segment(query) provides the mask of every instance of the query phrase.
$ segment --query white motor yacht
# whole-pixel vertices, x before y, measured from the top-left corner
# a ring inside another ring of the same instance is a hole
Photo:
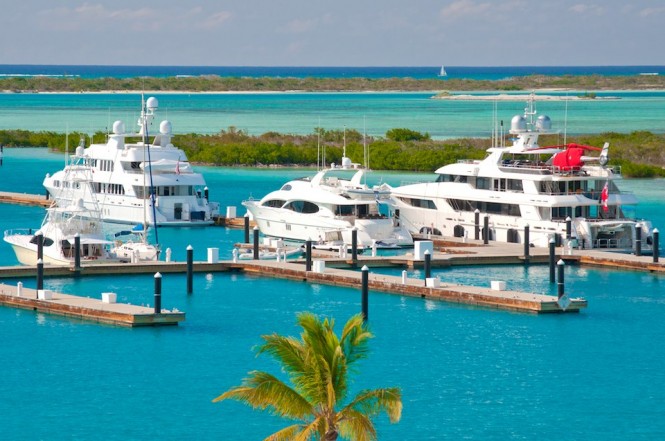
[[[365,170],[349,168],[351,161],[344,157],[342,167],[323,169],[313,177],[289,181],[279,189],[268,194],[260,200],[250,200],[242,202],[264,235],[290,240],[303,241],[311,240],[317,243],[336,244],[351,244],[353,228],[357,230],[357,243],[359,247],[370,247],[375,243],[379,247],[411,246],[413,242],[410,233],[400,226],[395,224],[394,219],[380,212],[378,204],[387,202],[390,194],[384,189],[372,189],[363,182]],[[346,179],[342,176],[335,176],[339,172],[354,173],[350,179]]]
[[[411,184],[392,188],[392,201],[401,223],[412,232],[476,238],[478,230],[483,234],[485,221],[484,216],[488,217],[488,240],[518,243],[524,243],[525,227],[529,225],[529,243],[534,246],[547,247],[550,239],[566,239],[570,228],[570,241],[567,245],[588,249],[603,248],[629,251],[633,249],[638,229],[643,244],[642,250],[649,251],[652,243],[651,222],[628,215],[638,202],[634,194],[620,191],[616,183],[622,178],[620,167],[608,166],[608,144],[602,148],[572,144],[547,147],[538,146],[539,135],[551,132],[551,119],[543,114],[537,117],[532,94],[523,115],[512,117],[510,132],[515,138],[512,145],[505,146],[497,140],[494,147],[488,148],[486,159],[462,161],[438,168],[435,182]]]
[[[63,199],[63,206],[82,198],[88,209],[98,208],[102,219],[106,222],[129,224],[143,224],[161,226],[188,226],[212,224],[219,209],[219,204],[208,201],[208,189],[202,175],[193,171],[184,151],[174,146],[171,142],[173,136],[171,123],[165,120],[160,123],[159,132],[150,138],[149,128],[153,120],[159,102],[152,96],[145,101],[138,123],[140,129],[138,133],[126,133],[124,122],[116,121],[113,125],[113,131],[105,144],[80,145],[65,168],[45,178],[43,184],[50,195],[57,199]],[[92,187],[92,193],[73,186],[82,179],[89,179]]]

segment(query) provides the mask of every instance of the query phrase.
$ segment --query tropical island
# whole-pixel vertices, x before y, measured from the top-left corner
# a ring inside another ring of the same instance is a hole
[[[386,91],[528,91],[545,89],[594,91],[613,90],[642,90],[665,89],[665,76],[652,75],[610,76],[595,75],[583,76],[567,75],[559,76],[532,75],[496,80],[481,80],[459,79],[445,77],[428,79],[398,78],[321,78],[265,77],[223,77],[214,75],[191,77],[82,78],[78,77],[55,78],[51,77],[8,77],[0,79],[0,90],[13,93],[30,92],[108,92],[112,91],[189,92],[211,93],[253,91],[273,92],[296,91],[319,92]]]
[[[347,155],[354,162],[362,163],[364,156],[364,145],[368,148],[371,168],[377,170],[431,172],[444,165],[463,159],[482,159],[491,143],[489,138],[469,138],[434,140],[427,134],[404,128],[389,129],[383,137],[364,137],[358,130],[327,130],[317,127],[314,132],[306,135],[284,134],[269,132],[255,136],[231,126],[215,134],[179,134],[174,136],[173,143],[183,149],[192,163],[219,166],[242,167],[294,166],[313,167],[318,163],[319,147],[325,147],[327,163],[340,163],[345,142]],[[593,135],[570,137],[566,142],[599,146],[608,141],[611,146],[610,165],[621,166],[623,175],[629,177],[665,177],[665,158],[662,154],[662,147],[665,143],[665,135],[642,131],[637,131],[627,134],[609,132]],[[34,132],[22,130],[0,130],[0,144],[13,147],[44,147],[65,152],[67,138],[69,143],[68,151],[74,151],[80,137],[87,135],[79,133]],[[562,143],[556,134],[541,136],[541,145],[554,145]],[[106,133],[98,132],[93,135],[93,142],[102,143],[106,141]]]

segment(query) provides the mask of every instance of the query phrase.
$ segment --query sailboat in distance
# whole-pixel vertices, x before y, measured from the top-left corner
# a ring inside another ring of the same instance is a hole
[[[441,77],[447,77],[447,73],[444,66],[442,64],[439,74],[436,76]]]

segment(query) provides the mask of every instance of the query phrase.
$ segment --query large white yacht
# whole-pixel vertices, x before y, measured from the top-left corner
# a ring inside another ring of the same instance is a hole
[[[510,132],[514,137],[513,145],[505,146],[498,142],[487,150],[488,154],[484,160],[463,161],[438,168],[435,182],[413,184],[392,188],[392,201],[402,224],[412,232],[425,232],[451,236],[475,238],[478,223],[483,237],[484,217],[488,216],[488,240],[518,243],[524,243],[525,226],[529,225],[529,241],[532,246],[546,247],[551,239],[565,238],[567,233],[567,219],[570,218],[571,246],[625,250],[633,250],[636,231],[639,227],[644,250],[650,250],[652,240],[651,222],[630,217],[627,213],[639,202],[632,193],[621,192],[615,183],[622,178],[620,168],[608,166],[608,144],[601,148],[572,144],[548,147],[538,146],[539,134],[551,133],[551,119],[544,115],[537,116],[532,94],[523,115],[512,117]]]
[[[357,242],[359,247],[369,247],[376,243],[378,247],[410,246],[414,243],[410,234],[403,228],[395,224],[391,217],[381,213],[379,207],[380,201],[387,202],[389,195],[389,191],[370,188],[363,182],[365,170],[351,168],[351,161],[347,158],[343,158],[342,167],[322,169],[313,177],[289,181],[279,189],[268,194],[260,200],[250,200],[242,202],[257,224],[262,233],[269,236],[299,241],[311,240],[321,244],[352,244],[352,229],[357,229]],[[345,173],[354,173],[350,180],[338,175]]]
[[[184,152],[172,144],[172,127],[169,121],[162,121],[157,132],[150,141],[149,130],[159,102],[152,96],[144,102],[138,124],[140,128],[139,133],[126,133],[124,122],[116,121],[113,125],[113,131],[106,144],[93,144],[86,148],[80,145],[65,168],[45,178],[43,184],[50,195],[57,199],[70,199],[62,201],[61,205],[67,205],[81,198],[89,209],[99,209],[103,221],[135,225],[180,226],[208,225],[214,222],[213,216],[219,213],[219,203],[208,202],[208,190],[203,176],[193,171]],[[93,189],[92,194],[74,186],[88,178]]]

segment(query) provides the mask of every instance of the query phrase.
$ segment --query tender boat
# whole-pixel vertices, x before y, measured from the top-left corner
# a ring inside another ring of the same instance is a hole
[[[559,240],[567,237],[567,225],[569,221],[571,241],[567,245],[590,249],[601,248],[628,251],[633,250],[638,229],[643,244],[642,250],[649,251],[652,243],[651,222],[628,216],[628,210],[634,210],[638,201],[632,193],[621,192],[616,183],[622,178],[620,167],[608,166],[608,143],[602,148],[572,144],[558,146],[542,147],[538,145],[539,134],[551,133],[551,119],[544,115],[536,116],[535,99],[532,94],[523,115],[512,117],[510,133],[515,137],[512,145],[505,146],[497,141],[488,151],[486,158],[480,161],[463,161],[438,168],[435,182],[411,184],[392,188],[392,202],[402,224],[414,233],[431,233],[459,237],[475,238],[477,229],[484,231],[484,216],[488,217],[488,239],[505,242],[524,243],[525,227],[529,225],[529,244],[545,248],[551,239]]]
[[[143,228],[143,225],[137,225],[133,230],[124,230],[114,233],[114,245],[110,250],[111,255],[119,260],[128,262],[149,261],[158,261],[160,253],[160,246],[148,243],[146,232]],[[122,239],[129,236],[127,241]]]
[[[154,118],[158,103],[157,98],[151,97],[143,104],[138,124],[140,128],[139,133],[126,133],[124,122],[116,121],[113,125],[113,131],[105,144],[80,145],[63,170],[46,176],[42,184],[55,199],[62,199],[64,206],[82,198],[89,209],[99,209],[103,221],[135,225],[140,223],[159,226],[188,226],[212,224],[220,204],[208,201],[208,189],[202,175],[193,171],[184,151],[174,146],[171,142],[173,136],[171,122],[164,120],[159,127],[159,132],[150,139],[149,129]],[[76,181],[89,180],[92,188],[92,193],[73,187]]]
[[[260,200],[248,200],[243,203],[263,234],[269,236],[290,240],[303,241],[311,240],[320,244],[351,244],[353,227],[357,232],[357,246],[370,247],[375,242],[378,247],[411,246],[413,242],[410,234],[402,227],[394,223],[394,219],[380,212],[379,205],[388,201],[389,193],[385,188],[370,188],[364,183],[365,169],[352,167],[351,161],[347,158],[343,158],[342,167],[333,167],[321,170],[313,177],[289,181],[279,189],[268,194]],[[349,180],[335,174],[354,173]]]

